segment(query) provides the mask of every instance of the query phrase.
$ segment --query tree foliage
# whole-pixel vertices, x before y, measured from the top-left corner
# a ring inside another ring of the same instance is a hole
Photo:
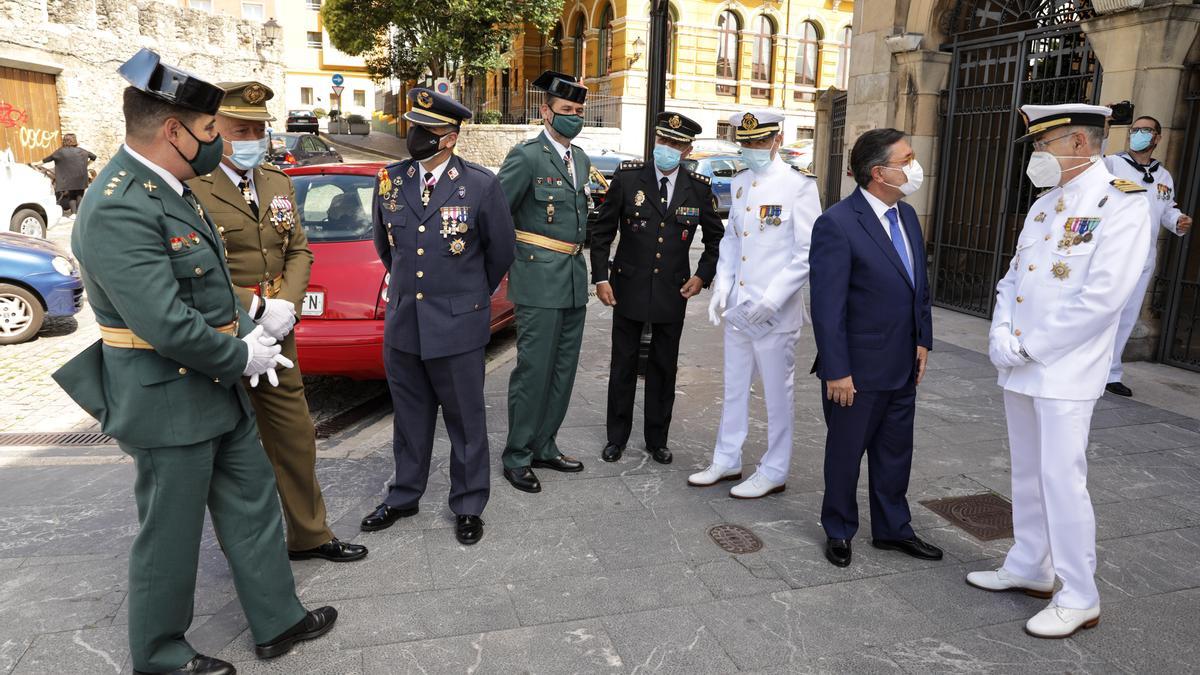
[[[548,32],[561,12],[563,0],[327,0],[321,9],[323,22],[333,45],[343,52],[363,57],[374,78],[422,79],[428,74],[435,78],[451,75],[459,68],[479,72],[505,66],[514,39],[524,31],[527,22],[543,33]]]

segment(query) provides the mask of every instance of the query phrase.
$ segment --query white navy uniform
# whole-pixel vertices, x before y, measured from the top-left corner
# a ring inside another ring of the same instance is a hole
[[[991,335],[993,342],[1014,335],[1032,360],[1020,366],[999,369],[998,385],[1003,386],[1012,461],[1014,543],[1002,567],[1025,579],[1052,583],[1056,574],[1064,582],[1054,601],[1060,607],[1079,609],[1098,607],[1099,598],[1095,583],[1095,522],[1086,479],[1086,450],[1091,416],[1096,400],[1103,394],[1121,310],[1132,295],[1151,244],[1150,212],[1139,185],[1115,178],[1099,160],[1069,183],[1043,193],[1031,208],[1018,239],[1016,252],[1004,278],[999,282]]]
[[[1150,211],[1151,246],[1136,287],[1132,296],[1121,314],[1107,382],[1120,382],[1123,376],[1122,353],[1136,323],[1155,269],[1157,246],[1157,224],[1175,236],[1183,236],[1178,230],[1178,221],[1182,214],[1176,203],[1173,179],[1170,173],[1158,160],[1152,159],[1144,170],[1135,167],[1136,161],[1125,152],[1105,157],[1106,166],[1113,175],[1130,181],[1146,188],[1145,196],[1149,203]],[[1152,183],[1143,182],[1147,174],[1154,179]]]
[[[724,399],[713,463],[722,467],[742,466],[742,446],[748,432],[748,408],[751,380],[756,369],[762,380],[768,415],[768,447],[757,470],[774,483],[785,483],[788,474],[793,440],[794,397],[793,382],[796,343],[807,313],[801,291],[808,279],[808,255],[813,225],[821,211],[816,181],[812,177],[793,168],[776,156],[761,174],[747,169],[735,176],[730,184],[733,197],[728,222],[721,242],[714,288],[728,293],[727,306],[730,310],[745,302],[755,303],[764,299],[778,309],[778,323],[771,332],[752,341],[726,321],[724,340]]]

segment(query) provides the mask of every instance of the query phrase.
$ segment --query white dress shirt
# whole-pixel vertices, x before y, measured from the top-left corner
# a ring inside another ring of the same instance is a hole
[[[423,163],[418,162],[422,184],[423,186],[425,182],[425,173],[432,173],[432,179],[435,185],[440,179],[450,161],[450,158],[447,159],[431,169],[426,167]]]
[[[664,177],[667,178],[667,202],[669,205],[673,197],[676,181],[681,169],[678,166],[671,174],[665,174],[655,166],[656,182],[656,186],[661,185],[661,181]]]
[[[549,132],[543,132],[544,137],[545,137],[557,153],[560,159],[564,159],[567,152],[571,149],[562,145],[553,138]],[[573,188],[578,188],[577,182],[579,178],[574,166],[572,166],[571,170],[576,182],[577,183],[572,185]],[[575,157],[573,152],[571,160],[572,165],[575,165]]]
[[[222,160],[220,167],[233,183],[235,187],[240,185],[241,181],[243,180],[242,176],[238,170],[231,167]],[[250,191],[256,204],[259,202],[255,183],[253,170],[246,171],[246,178],[249,182]]]
[[[155,173],[173,190],[182,197],[184,186],[182,182],[165,169],[131,149],[128,145],[123,145],[124,150],[132,157],[150,169]]]
[[[891,240],[891,224],[886,215],[887,211],[894,208],[897,210],[897,220],[908,258],[910,264],[910,268],[915,270],[912,248],[910,243],[902,220],[898,210],[898,206],[889,206],[868,191],[860,187],[859,190],[873,210],[880,222],[887,237]]]

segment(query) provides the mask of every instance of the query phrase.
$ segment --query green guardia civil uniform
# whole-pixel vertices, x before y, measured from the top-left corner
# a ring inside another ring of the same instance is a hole
[[[568,408],[580,351],[589,288],[586,264],[581,255],[590,203],[589,178],[591,162],[579,146],[570,145],[574,176],[573,184],[564,161],[545,132],[512,148],[497,174],[510,206],[517,232],[516,255],[509,272],[508,298],[515,304],[518,358],[510,379],[508,403],[509,432],[503,458],[505,468],[529,467],[533,459],[552,459],[562,454],[554,440]]]
[[[157,673],[178,668],[197,655],[184,636],[191,623],[195,581],[206,506],[229,563],[238,595],[256,642],[269,642],[304,618],[286,552],[273,470],[257,437],[253,412],[240,380],[249,356],[240,336],[249,332],[251,324],[235,298],[220,239],[214,227],[179,184],[124,147],[100,173],[82,201],[72,236],[72,249],[81,264],[83,282],[102,337],[53,375],[58,382],[135,461],[135,493],[140,526],[129,557],[128,629],[133,669]],[[155,70],[154,82],[172,82],[191,77],[191,94],[211,85],[158,62],[157,56],[145,49],[121,69],[123,75],[146,93],[152,78],[126,72],[130,64]]]

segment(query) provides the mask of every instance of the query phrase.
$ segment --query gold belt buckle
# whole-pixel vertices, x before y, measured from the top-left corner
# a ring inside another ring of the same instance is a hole
[[[571,255],[579,255],[582,251],[583,246],[579,243],[576,243],[572,252]]]
[[[259,296],[265,300],[269,297],[268,294],[268,290],[269,286],[267,281],[261,281],[258,285],[258,292]]]

